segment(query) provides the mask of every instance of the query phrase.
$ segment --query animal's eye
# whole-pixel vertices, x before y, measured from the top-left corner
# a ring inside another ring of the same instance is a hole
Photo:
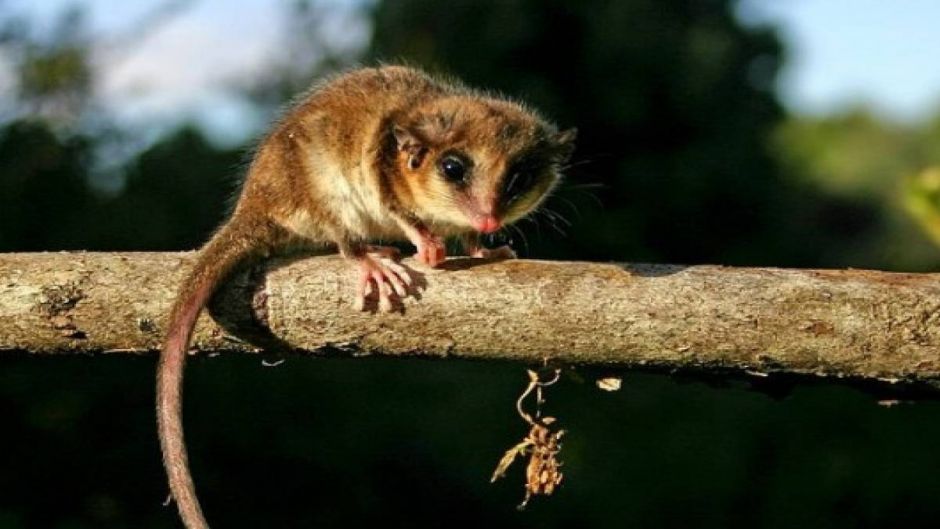
[[[466,167],[464,162],[459,158],[455,156],[447,156],[440,163],[441,171],[448,180],[452,182],[461,182],[465,179],[466,173]]]

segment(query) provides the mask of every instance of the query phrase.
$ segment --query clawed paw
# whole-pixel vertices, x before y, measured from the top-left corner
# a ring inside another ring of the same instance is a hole
[[[414,279],[410,271],[404,266],[387,257],[383,257],[381,251],[365,255],[358,260],[360,272],[355,301],[355,309],[361,311],[367,308],[367,300],[371,298],[378,298],[377,309],[381,312],[391,312],[396,309],[394,301],[399,301],[406,297],[414,284]]]
[[[515,252],[508,245],[504,245],[497,248],[489,249],[490,248],[479,247],[470,252],[470,256],[475,258],[494,259],[515,259],[517,256]]]
[[[439,238],[431,236],[426,236],[416,243],[417,250],[415,257],[418,261],[430,267],[435,267],[446,259],[446,249],[443,240]]]

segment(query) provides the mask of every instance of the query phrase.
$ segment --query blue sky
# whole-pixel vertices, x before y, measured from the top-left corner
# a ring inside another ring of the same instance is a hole
[[[745,0],[738,12],[745,22],[768,21],[776,25],[789,50],[788,63],[780,80],[780,92],[790,109],[807,113],[826,113],[859,101],[868,103],[887,115],[906,120],[915,119],[940,109],[940,0]]]
[[[887,116],[907,121],[940,110],[940,0],[742,0],[737,13],[746,24],[772,23],[778,28],[790,54],[780,82],[780,93],[786,105],[793,111],[812,114],[828,113],[857,102],[865,102]],[[285,0],[198,0],[178,17],[145,37],[137,49],[110,64],[106,56],[102,89],[113,110],[131,122],[165,115],[195,115],[223,137],[228,134],[238,141],[237,124],[259,119],[228,93],[233,82],[248,78],[278,52],[284,28]],[[88,6],[91,26],[106,33],[119,32],[160,2],[153,0],[89,0],[81,3]],[[40,21],[49,19],[74,0],[6,0],[5,7],[35,15]],[[369,29],[365,26],[354,27],[352,41],[366,39]],[[319,0],[340,6],[371,0]]]

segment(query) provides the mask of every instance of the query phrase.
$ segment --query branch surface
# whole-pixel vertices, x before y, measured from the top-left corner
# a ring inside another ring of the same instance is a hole
[[[354,312],[351,301],[357,272],[337,256],[272,260],[240,273],[216,296],[210,315],[203,314],[194,338],[194,352],[259,352],[262,348],[299,352],[452,357],[540,362],[544,359],[583,364],[740,371],[758,375],[779,372],[881,380],[937,383],[940,377],[940,274],[904,274],[857,270],[799,270],[705,266],[646,265],[516,260],[497,262],[453,258],[442,270],[428,270],[407,259],[405,263],[419,272],[422,288],[417,297],[405,300],[403,313],[383,314]],[[180,281],[191,263],[193,253],[0,253],[0,350],[36,353],[149,353],[159,349],[166,315]]]

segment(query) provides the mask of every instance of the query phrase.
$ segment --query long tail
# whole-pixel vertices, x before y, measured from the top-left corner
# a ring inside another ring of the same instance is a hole
[[[200,250],[193,269],[181,286],[178,297],[170,316],[165,342],[160,358],[157,375],[157,419],[159,436],[170,488],[185,526],[189,529],[209,529],[201,509],[189,468],[182,423],[182,381],[189,342],[198,316],[217,288],[240,263],[269,252],[277,236],[277,228],[267,220],[257,220],[235,216]]]

